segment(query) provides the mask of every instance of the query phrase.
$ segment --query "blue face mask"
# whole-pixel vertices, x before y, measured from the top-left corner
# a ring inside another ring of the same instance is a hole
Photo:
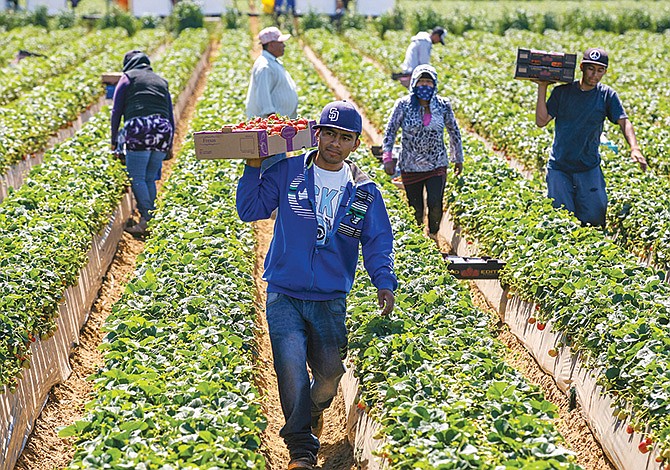
[[[432,86],[420,85],[422,86],[417,86],[414,88],[414,92],[417,97],[417,98],[428,101],[431,99],[434,93],[435,88]]]

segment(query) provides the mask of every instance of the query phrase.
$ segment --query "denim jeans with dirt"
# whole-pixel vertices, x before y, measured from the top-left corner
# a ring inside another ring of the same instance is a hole
[[[126,166],[127,172],[131,180],[131,185],[141,217],[147,220],[151,219],[152,212],[155,210],[155,201],[157,192],[156,185],[166,153],[154,150],[129,150],[126,154]]]
[[[311,432],[311,419],[329,406],[337,392],[339,382],[345,371],[343,363],[347,351],[346,300],[342,298],[325,301],[315,301],[301,300],[282,294],[269,292],[267,296],[266,312],[282,409],[286,422],[280,433],[288,448],[291,459],[307,458],[316,463],[316,456],[320,446],[319,440]],[[307,368],[308,364],[312,374],[311,381]]]

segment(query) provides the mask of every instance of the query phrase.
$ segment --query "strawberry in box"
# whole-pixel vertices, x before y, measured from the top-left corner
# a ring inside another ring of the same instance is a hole
[[[317,123],[304,118],[296,119],[286,118],[272,114],[266,118],[256,118],[234,125],[226,125],[219,131],[195,132],[194,137],[197,159],[244,158],[259,158],[285,152],[298,151],[304,148],[315,147],[317,143],[313,125]]]

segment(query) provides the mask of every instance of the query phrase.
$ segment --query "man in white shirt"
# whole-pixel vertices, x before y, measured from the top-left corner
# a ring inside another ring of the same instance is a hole
[[[441,27],[436,27],[430,32],[420,32],[411,38],[411,42],[406,51],[404,63],[401,66],[404,73],[411,75],[412,71],[419,65],[430,63],[430,56],[433,44],[440,42],[443,46],[446,33],[445,29]]]
[[[284,53],[285,43],[292,35],[283,33],[276,27],[269,27],[260,31],[258,37],[263,48],[262,54],[257,58],[253,66],[246,101],[246,113],[248,117],[266,117],[273,113],[292,118],[297,118],[298,97],[295,83],[279,59]]]

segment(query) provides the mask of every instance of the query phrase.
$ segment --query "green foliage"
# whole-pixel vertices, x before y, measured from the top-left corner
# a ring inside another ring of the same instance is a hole
[[[331,24],[329,19],[326,15],[321,15],[311,10],[302,16],[300,20],[300,25],[302,30],[305,31],[312,29],[331,29]]]
[[[0,11],[0,28],[4,29],[8,31],[13,29],[31,24],[31,16],[24,12],[17,12],[10,10],[5,11]]]
[[[48,8],[43,5],[39,5],[31,15],[30,23],[37,26],[41,26],[47,29],[49,28],[49,21]]]
[[[162,22],[161,18],[155,15],[144,15],[139,18],[140,26],[143,29],[154,29],[160,26]]]
[[[387,31],[400,30],[404,29],[405,23],[405,14],[403,10],[399,8],[394,8],[394,10],[389,13],[385,13],[375,19],[373,24],[379,35],[383,39]]]
[[[444,27],[446,20],[442,15],[430,8],[422,8],[414,11],[409,15],[408,27],[411,32],[415,34],[421,31],[430,31],[435,27],[440,26]],[[400,30],[404,28],[388,28]]]
[[[361,29],[365,28],[366,24],[366,19],[364,16],[353,13],[347,12],[340,20],[341,29]]]
[[[204,24],[204,15],[199,5],[191,0],[185,0],[176,4],[171,14],[167,20],[168,29],[176,33],[180,32],[187,28],[202,28]]]
[[[654,30],[654,24],[648,11],[640,9],[632,9],[628,10],[624,10],[618,18],[616,32],[621,33],[631,30]]]
[[[530,30],[538,33],[542,33],[546,30],[557,30],[560,28],[560,24],[556,15],[554,12],[548,11],[550,12],[538,13],[535,14],[530,17]]]
[[[517,9],[512,12],[505,11],[501,20],[497,24],[497,33],[502,34],[509,29],[530,30],[531,21],[527,12],[522,9]]]
[[[456,9],[452,14],[447,16],[441,26],[442,26],[448,31],[453,34],[460,35],[468,31],[481,29],[488,30],[491,28],[489,21],[485,16],[465,10]]]
[[[240,28],[241,24],[241,15],[238,9],[230,8],[225,11],[222,15],[222,20],[223,24],[226,29],[236,29]]]
[[[74,12],[70,10],[65,10],[67,11],[62,11],[54,17],[53,23],[55,29],[68,29],[74,27],[76,23],[76,16]]]
[[[98,27],[101,29],[113,28],[120,27],[126,30],[129,36],[133,36],[138,30],[140,25],[138,20],[130,14],[115,6],[99,20]]]

